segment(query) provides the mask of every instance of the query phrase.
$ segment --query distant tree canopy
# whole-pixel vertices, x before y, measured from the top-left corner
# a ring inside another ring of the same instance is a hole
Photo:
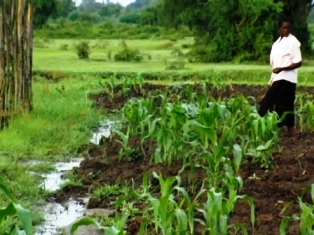
[[[49,18],[51,16],[56,13],[57,9],[57,0],[52,0],[46,1],[48,0],[30,0],[34,5],[35,12],[34,13],[34,26],[35,28],[39,28],[43,26]]]
[[[74,11],[76,9],[75,2],[72,0],[56,0],[56,5],[55,9],[56,11],[54,15],[53,14],[54,18],[64,17],[66,17],[68,16],[70,12]]]
[[[196,31],[198,38],[196,43],[194,52],[196,56],[196,60],[208,62],[211,61],[217,62],[234,60],[235,57],[238,61],[255,60],[260,60],[267,61],[269,50],[273,42],[279,35],[278,26],[278,22],[281,16],[286,15],[291,15],[295,23],[295,29],[294,33],[302,43],[302,51],[307,52],[311,51],[310,35],[307,26],[307,20],[311,6],[312,0],[245,0],[161,0],[159,1],[156,7],[159,11],[158,18],[159,23],[168,26],[178,27],[183,24],[188,26]],[[204,47],[200,48],[201,44]]]

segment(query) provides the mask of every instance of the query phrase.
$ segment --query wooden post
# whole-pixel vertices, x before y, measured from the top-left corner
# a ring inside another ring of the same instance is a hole
[[[0,0],[0,128],[3,128],[8,125],[8,119],[17,114],[31,111],[33,107],[32,90],[32,71],[33,35],[33,5],[26,0]]]

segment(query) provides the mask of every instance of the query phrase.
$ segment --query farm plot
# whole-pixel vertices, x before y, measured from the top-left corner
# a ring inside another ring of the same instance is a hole
[[[277,234],[300,234],[309,234],[312,229],[312,214],[307,212],[312,207],[310,188],[314,178],[314,148],[311,144],[314,140],[314,134],[310,133],[314,123],[311,116],[313,106],[310,88],[300,88],[297,107],[298,125],[303,132],[295,138],[289,138],[277,128],[277,115],[269,114],[262,119],[256,112],[256,103],[268,87],[238,85],[223,87],[213,87],[208,84],[173,86],[157,86],[131,83],[114,86],[108,83],[103,94],[95,95],[97,106],[112,110],[120,110],[122,126],[113,130],[111,137],[102,140],[100,145],[83,145],[80,151],[90,154],[74,172],[84,185],[83,187],[67,187],[57,194],[58,200],[65,200],[69,195],[91,193],[92,197],[88,204],[88,208],[117,208],[116,216],[101,221],[109,229],[113,224],[119,232],[125,231],[129,234]]]

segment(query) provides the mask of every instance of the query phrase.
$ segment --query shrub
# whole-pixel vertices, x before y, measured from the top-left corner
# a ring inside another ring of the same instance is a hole
[[[77,51],[77,55],[78,55],[80,59],[85,59],[89,58],[90,50],[90,46],[88,41],[81,41],[81,42],[75,45],[76,51]]]
[[[171,52],[171,55],[175,57],[183,57],[185,55],[180,48],[173,48]]]
[[[60,50],[68,50],[68,44],[61,44],[60,46]]]
[[[182,47],[184,49],[188,49],[192,47],[194,45],[192,44],[182,44],[181,48]]]
[[[115,53],[114,60],[116,61],[133,62],[140,62],[143,60],[143,56],[140,54],[139,50],[135,49],[133,49],[129,48],[125,42],[126,41],[121,41],[119,45],[122,47],[122,51],[121,49],[116,55]]]
[[[44,41],[44,40],[37,38],[35,38],[33,42],[34,46],[34,47],[39,48],[48,48],[48,47]]]

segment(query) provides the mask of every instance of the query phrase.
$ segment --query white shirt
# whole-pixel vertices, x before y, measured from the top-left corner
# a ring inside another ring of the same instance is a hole
[[[301,44],[296,37],[291,34],[287,37],[279,38],[273,45],[271,50],[270,59],[270,64],[274,70],[274,68],[286,67],[289,66],[293,63],[298,63],[302,61],[301,51],[300,48]],[[289,81],[293,83],[297,83],[297,79],[298,69],[283,71],[277,74],[272,73],[271,78],[269,83],[272,84],[272,82],[280,80],[285,80]]]

